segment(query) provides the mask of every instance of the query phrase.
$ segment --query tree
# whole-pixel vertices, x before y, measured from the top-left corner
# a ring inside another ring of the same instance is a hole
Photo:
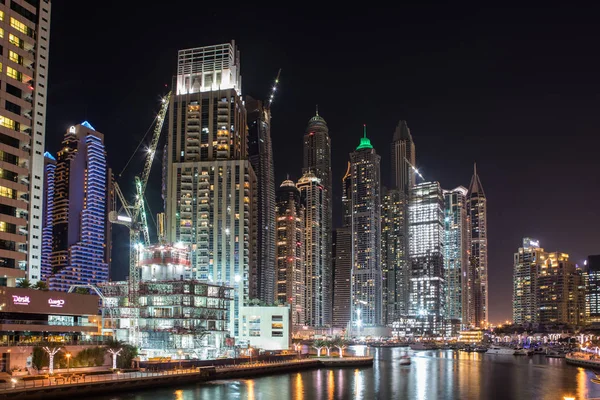
[[[81,294],[89,294],[89,288],[80,287],[76,287],[74,293]]]
[[[331,348],[335,347],[335,345],[333,341],[331,340],[325,340],[324,342],[324,346],[327,350],[327,357],[330,357],[330,354]]]
[[[32,286],[30,280],[26,278],[23,278],[25,279],[21,279],[17,284],[17,287],[20,288],[31,288]]]
[[[46,282],[39,280],[41,281],[37,281],[33,287],[34,289],[43,291],[47,291],[49,290],[48,286]]]
[[[124,342],[112,339],[105,344],[111,354],[111,350],[116,353],[120,349],[122,350],[116,360],[116,368],[131,368],[131,363],[134,358],[138,356],[138,351],[137,347],[131,345]]]
[[[321,349],[325,347],[326,347],[326,341],[319,339],[315,339],[317,340],[314,340],[312,347],[316,349],[317,349],[317,357],[320,357],[321,355]]]
[[[348,347],[349,342],[343,338],[338,336],[333,340],[334,346],[334,347],[338,348],[340,358],[343,358],[343,350]]]

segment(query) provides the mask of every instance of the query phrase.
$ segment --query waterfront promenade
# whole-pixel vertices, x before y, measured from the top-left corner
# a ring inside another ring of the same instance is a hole
[[[14,378],[0,386],[0,399],[19,399],[25,396],[29,399],[46,399],[64,397],[71,395],[92,395],[125,390],[129,391],[157,386],[179,384],[200,383],[213,380],[248,377],[292,372],[323,367],[367,367],[373,365],[373,357],[359,357],[331,358],[323,357],[298,360],[291,360],[275,362],[260,362],[247,364],[212,367],[208,366],[157,372],[149,372],[145,371],[99,375],[71,374],[57,374],[51,377],[40,376],[39,379],[25,380]]]

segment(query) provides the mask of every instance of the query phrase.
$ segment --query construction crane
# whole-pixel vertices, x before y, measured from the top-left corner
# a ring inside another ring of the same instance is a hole
[[[131,311],[129,334],[129,342],[136,346],[139,342],[139,311],[138,307],[140,274],[139,263],[140,253],[144,246],[150,245],[149,233],[146,212],[144,202],[144,195],[162,129],[171,97],[171,91],[161,99],[162,103],[156,121],[151,142],[148,148],[143,170],[141,176],[136,176],[134,180],[135,186],[135,198],[131,204],[127,201],[119,185],[115,182],[114,189],[121,203],[121,207],[118,211],[114,210],[109,213],[109,222],[128,227],[130,234],[130,250],[128,293],[129,307]],[[139,239],[143,234],[143,244]]]
[[[281,73],[281,69],[279,69],[278,73],[273,86],[272,89],[267,106],[266,105],[267,110],[270,110],[270,108],[273,102],[275,93],[277,89],[277,86],[279,82],[279,78]]]

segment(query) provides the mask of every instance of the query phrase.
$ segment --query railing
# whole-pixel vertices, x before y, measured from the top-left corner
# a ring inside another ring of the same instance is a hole
[[[11,324],[36,325],[59,326],[98,326],[94,323],[84,323],[78,322],[64,323],[54,322],[39,320],[12,320],[0,319],[0,324]]]

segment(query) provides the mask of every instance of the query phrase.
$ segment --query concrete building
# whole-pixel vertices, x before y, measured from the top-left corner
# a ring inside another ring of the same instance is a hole
[[[586,268],[586,286],[585,284],[586,292],[586,316],[589,323],[595,324],[600,323],[600,255],[591,255],[587,257]]]
[[[542,265],[543,265],[548,254],[539,245],[539,241],[531,238],[524,238],[522,245],[514,255],[513,282],[513,321],[515,324],[538,323],[538,310],[539,304],[536,296],[537,292],[537,277]]]
[[[286,350],[291,348],[290,310],[287,305],[270,307],[252,306],[242,307],[241,314],[243,323],[241,333],[238,342],[242,347],[248,346],[268,350]]]
[[[329,326],[326,317],[326,312],[331,306],[331,299],[329,291],[331,277],[329,268],[325,266],[326,254],[330,251],[326,247],[327,242],[323,236],[327,233],[323,230],[324,220],[326,216],[325,191],[320,180],[311,172],[306,172],[298,181],[296,185],[305,208],[304,242],[306,291],[305,296],[305,305],[306,325],[317,328]]]
[[[248,139],[248,153],[249,159],[257,178],[256,204],[257,208],[257,259],[254,270],[251,274],[252,280],[256,283],[250,285],[250,297],[259,299],[270,304],[274,302],[276,295],[276,267],[275,254],[276,250],[275,237],[275,189],[274,166],[271,139],[271,113],[269,108],[264,106],[262,102],[246,96],[247,121],[249,130]]]
[[[409,204],[409,256],[411,272],[409,314],[416,317],[421,321],[415,325],[423,328],[422,333],[436,335],[445,332],[444,320],[446,313],[446,282],[444,272],[444,202],[443,193],[438,182],[423,182],[411,188]]]
[[[469,270],[468,257],[469,250],[468,243],[466,199],[468,192],[466,188],[460,186],[452,190],[444,190],[445,209],[444,230],[444,265],[446,285],[446,318],[460,321],[464,325],[468,325],[468,306],[472,301],[472,282],[468,274]]]
[[[469,228],[468,231],[468,240],[470,248],[470,270],[468,274],[472,284],[470,284],[469,300],[466,323],[475,327],[485,328],[488,323],[488,284],[487,227],[487,199],[480,180],[475,165],[473,176],[469,187],[467,199],[467,212]]]
[[[256,253],[256,176],[248,158],[246,112],[241,94],[240,56],[234,42],[182,50],[178,54],[177,76],[174,83],[174,92],[169,110],[165,183],[165,211],[167,223],[167,241],[173,243],[180,242],[191,247],[191,264],[197,280],[233,287],[229,327],[234,338],[240,334],[240,308],[249,300],[250,272],[255,271]]]
[[[353,259],[352,280],[352,326],[360,329],[363,326],[379,326],[382,322],[382,282],[381,259],[381,204],[380,181],[380,157],[375,151],[370,141],[366,136],[366,126],[365,133],[355,151],[350,153],[352,198],[352,255]]]
[[[0,191],[0,268],[12,268],[26,271],[26,276],[32,283],[41,279],[43,190],[46,105],[50,35],[50,18],[51,4],[49,0],[35,1],[15,0],[0,4],[0,36],[4,38],[2,57],[3,77],[0,89],[2,100],[0,107]]]
[[[304,156],[302,174],[312,173],[318,178],[323,189],[323,216],[319,223],[320,237],[323,243],[322,259],[319,263],[323,269],[322,283],[323,287],[323,302],[322,319],[318,322],[324,326],[330,326],[332,321],[331,299],[332,295],[332,269],[331,262],[332,240],[332,194],[331,145],[327,123],[319,114],[317,108],[315,116],[310,119],[305,131],[303,142]],[[307,205],[307,215],[310,210]]]
[[[108,216],[111,201],[112,183],[112,175],[107,166],[103,134],[95,130],[86,120],[81,124],[70,127],[64,136],[62,149],[58,153],[55,166],[51,159],[46,164],[46,217],[43,221],[43,229],[42,238],[45,245],[42,249],[42,259],[46,261],[42,266],[42,276],[51,290],[66,291],[74,284],[96,284],[108,281],[111,243]]]
[[[305,238],[305,212],[300,193],[293,181],[285,180],[276,192],[276,244],[276,297],[277,303],[282,305],[289,304],[291,308],[291,323],[294,330],[302,328],[306,322],[305,306],[306,302],[305,252],[304,248]]]
[[[395,130],[393,135],[391,156],[392,164],[392,183],[391,187],[400,191],[408,196],[410,190],[416,183],[416,177],[413,167],[416,163],[416,152],[415,147],[410,130],[407,125],[406,121],[401,120]]]

